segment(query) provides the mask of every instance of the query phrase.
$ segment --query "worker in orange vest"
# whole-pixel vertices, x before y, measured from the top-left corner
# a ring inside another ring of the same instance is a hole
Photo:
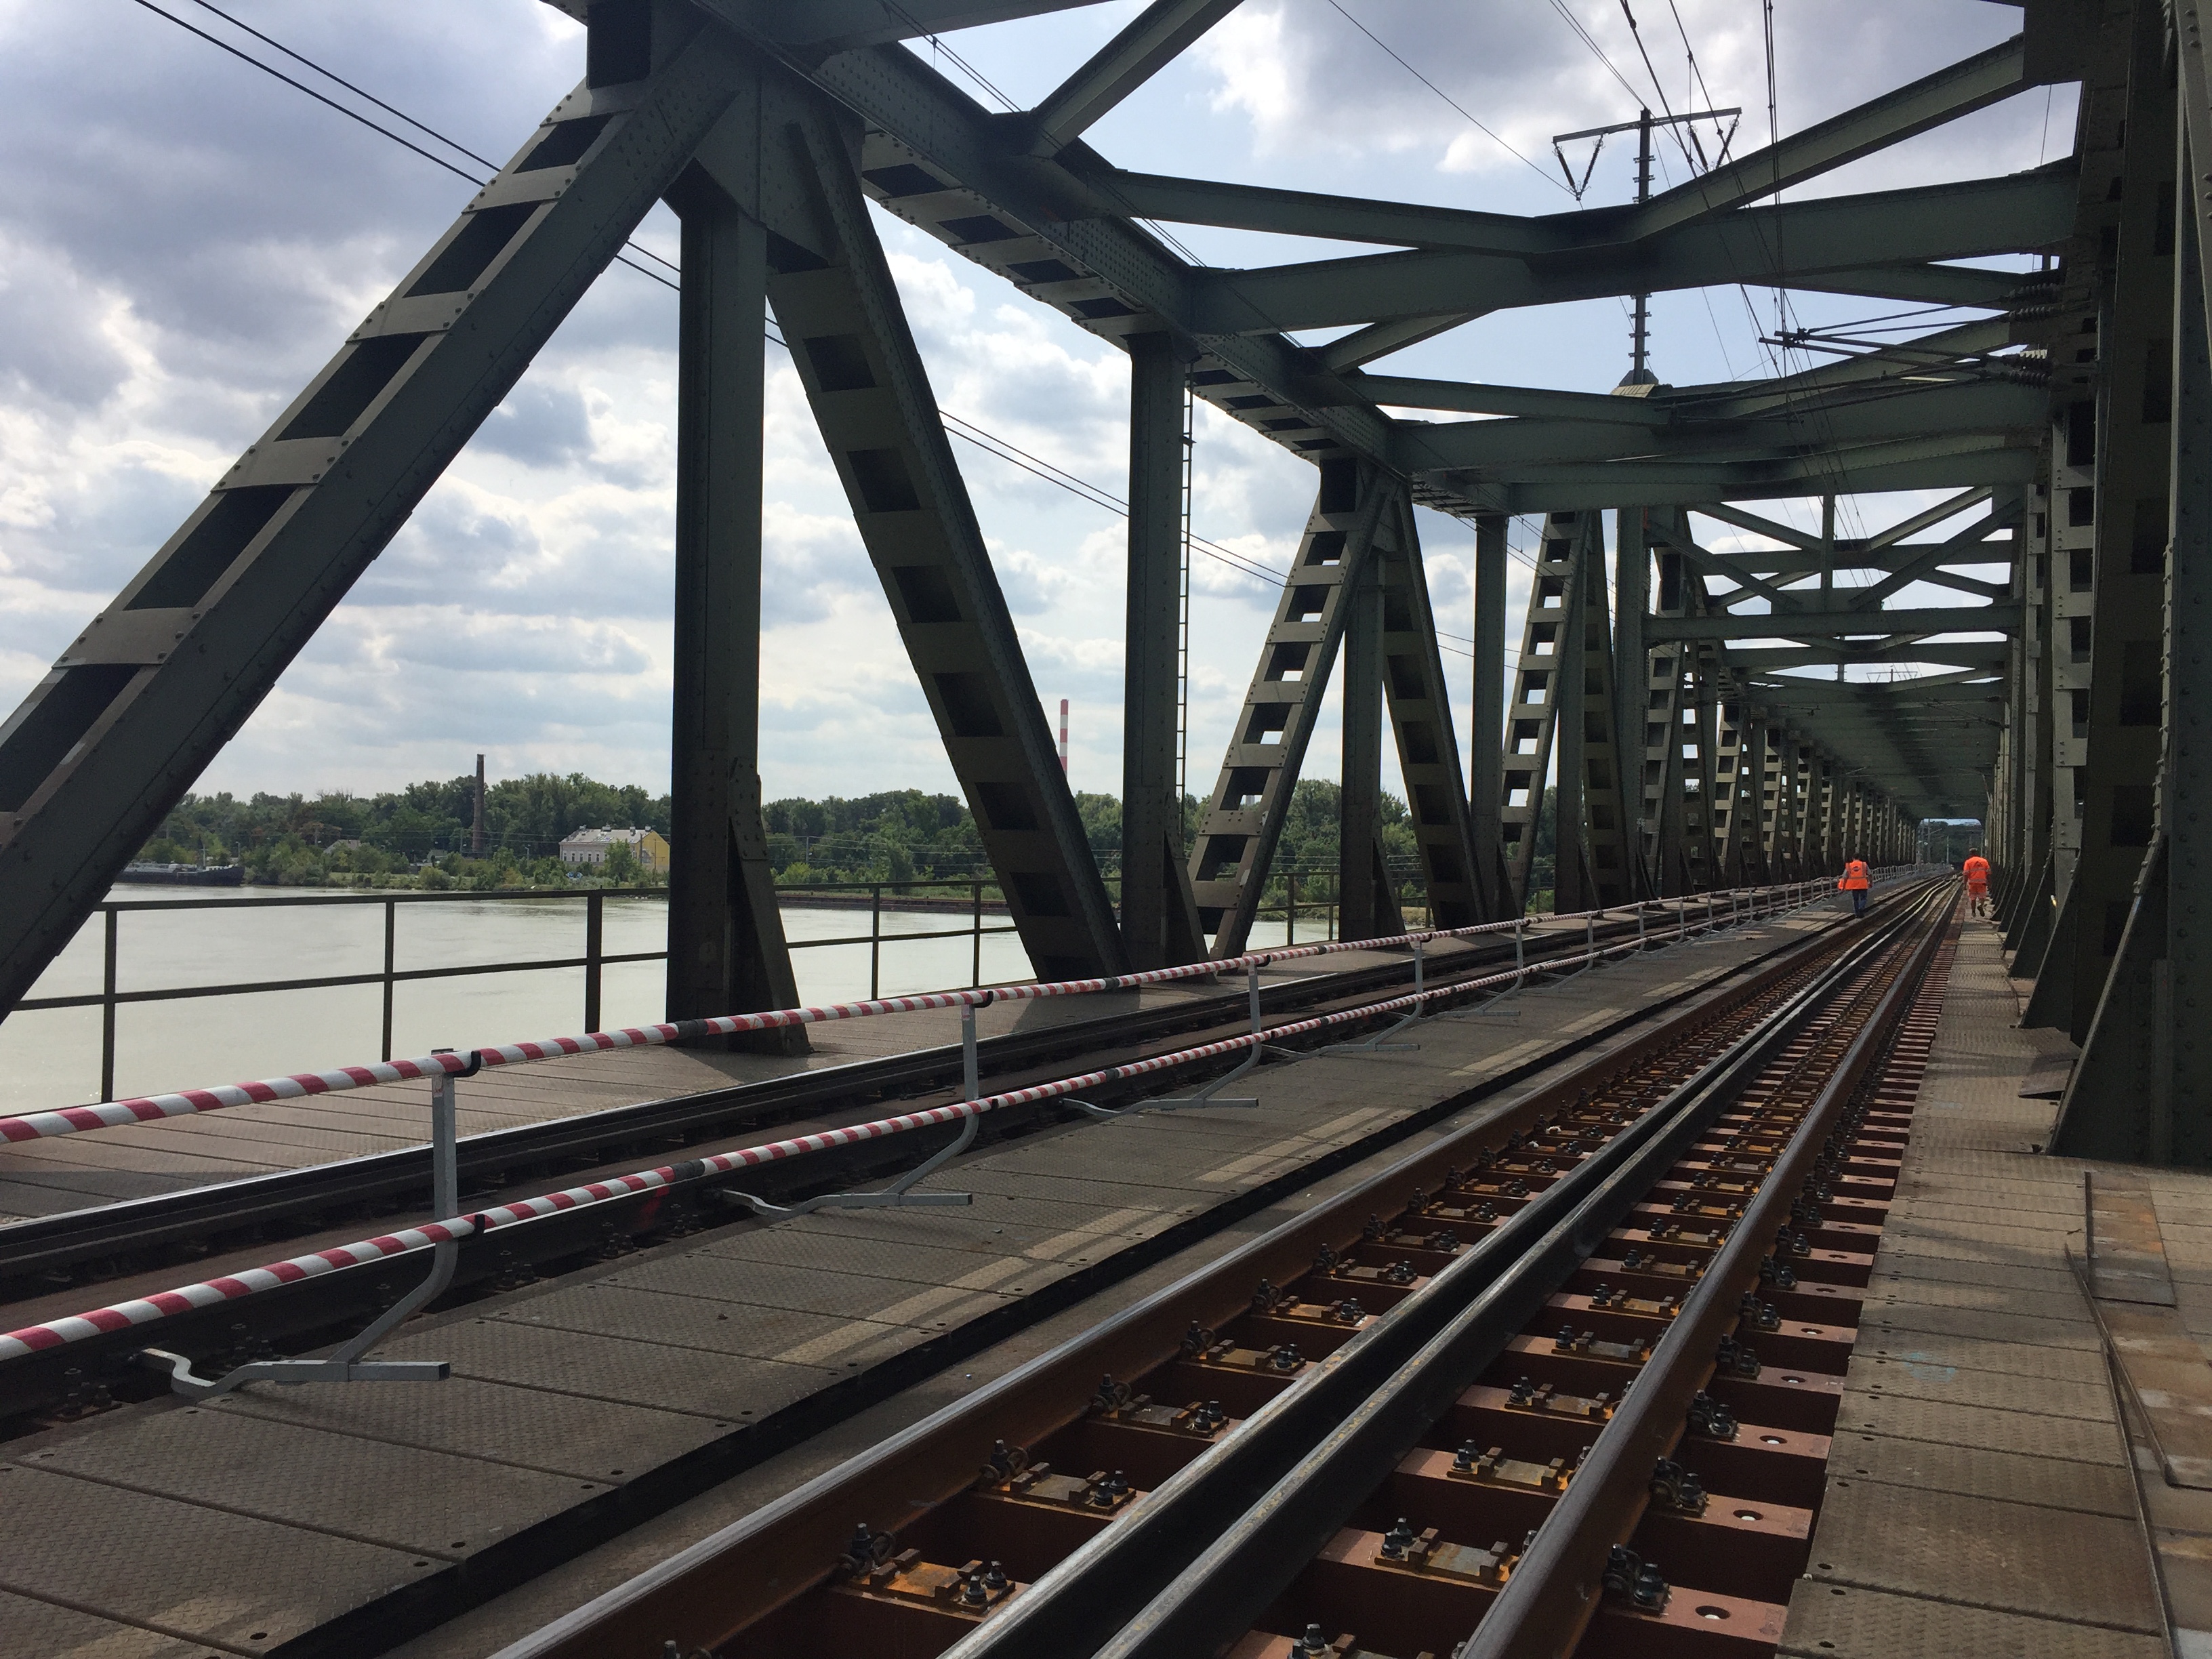
[[[1847,862],[1845,869],[1837,886],[1850,895],[1855,916],[1863,917],[1866,912],[1871,884],[1869,866],[1863,859],[1854,858]]]
[[[1965,860],[1962,868],[1972,915],[1978,918],[1987,915],[1990,864],[1977,849]]]

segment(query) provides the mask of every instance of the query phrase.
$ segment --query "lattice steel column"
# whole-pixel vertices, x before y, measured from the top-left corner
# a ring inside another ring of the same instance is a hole
[[[1717,669],[1717,646],[1701,644],[1691,647],[1697,757],[1694,775],[1699,797],[1688,841],[1695,861],[1692,872],[1697,888],[1711,891],[1724,884],[1726,808],[1720,793],[1719,749],[1722,728]]]
[[[775,896],[763,820],[758,756],[763,337],[768,231],[696,168],[671,194],[681,216],[683,270],[679,329],[672,793],[666,1006],[671,1021],[795,1005],[799,996]],[[732,1046],[792,1054],[807,1051],[802,1027],[727,1040]]]
[[[859,133],[833,127],[826,112],[799,122],[796,132],[838,250],[832,262],[787,244],[771,251],[770,300],[861,533],[1032,965],[1046,979],[1117,972],[1126,962],[1109,898],[1088,845],[1048,725],[854,172]]]
[[[1395,537],[1379,538],[1372,556],[1381,606],[1382,690],[1395,735],[1410,821],[1420,858],[1431,927],[1457,927],[1491,919],[1475,880],[1480,855],[1468,811],[1450,702],[1410,495],[1396,495]]]
[[[1504,741],[1503,725],[1506,676],[1504,658],[1507,608],[1508,520],[1502,514],[1481,514],[1475,519],[1475,574],[1474,600],[1474,653],[1469,774],[1469,832],[1474,851],[1477,880],[1486,920],[1500,920],[1520,910],[1505,865],[1500,837]]]
[[[1184,372],[1165,333],[1129,336],[1131,396],[1122,788],[1121,927],[1130,966],[1143,969],[1203,959],[1204,944],[1182,843],[1182,806],[1176,780],[1178,620],[1182,571]]]
[[[1765,884],[1772,879],[1768,849],[1771,828],[1771,810],[1766,804],[1769,737],[1767,719],[1747,701],[1743,702],[1737,764],[1739,815],[1743,820],[1741,833],[1745,880],[1750,884]]]
[[[1516,908],[1526,909],[1547,776],[1552,757],[1558,718],[1558,670],[1569,608],[1569,588],[1580,526],[1576,514],[1553,514],[1547,517],[1538,547],[1520,654],[1515,673],[1513,702],[1508,712],[1501,807],[1501,836]],[[1555,848],[1564,844],[1564,838],[1555,835]]]
[[[1383,863],[1380,813],[1382,698],[1382,605],[1378,568],[1387,544],[1395,541],[1398,518],[1394,507],[1385,507],[1368,560],[1351,581],[1345,628],[1341,695],[1340,782],[1339,798],[1339,933],[1346,939],[1374,937],[1395,930],[1384,926],[1383,909],[1391,888]]]
[[[1558,671],[1558,751],[1554,909],[1567,912],[1626,902],[1631,890],[1613,730],[1612,655],[1601,514],[1585,514],[1575,545]]]
[[[2087,747],[2078,776],[2080,852],[2069,896],[2076,910],[2071,1006],[2064,1021],[2077,1042],[2086,1037],[2132,901],[2136,873],[2152,836],[2158,750],[2172,392],[2175,105],[2167,84],[2164,21],[2158,5],[2137,3],[2118,187],[2116,253],[2097,334],[2096,464],[2093,548],[2069,553],[2072,585],[2079,593],[2081,573],[2091,577],[2093,643],[2087,679]],[[2106,152],[2083,158],[2089,169],[2111,157]]]
[[[1644,624],[1650,604],[1650,574],[1651,562],[1647,509],[1630,507],[1616,512],[1613,647],[1611,660],[1615,694],[1611,721],[1620,809],[1624,890],[1628,898],[1645,898],[1656,892],[1652,846],[1658,823],[1649,793],[1647,726],[1650,705],[1651,670]]]
[[[1321,702],[1343,637],[1351,581],[1360,574],[1395,487],[1350,460],[1322,462],[1318,495],[1266,639],[1216,785],[1200,825],[1190,872],[1202,927],[1214,932],[1212,951],[1225,957],[1243,951],[1254,920]]]
[[[2170,501],[2164,597],[2162,750],[2152,846],[2143,860],[2118,946],[2081,1057],[2071,1075],[2050,1146],[2054,1154],[2203,1168],[2212,1164],[2212,832],[2206,821],[2212,767],[2212,338],[2202,250],[2212,209],[2200,184],[2179,220],[2171,365]],[[2189,179],[2208,170],[2198,156],[2212,155],[2212,94],[2200,18],[2185,13],[2179,44],[2182,132],[2177,176]]]

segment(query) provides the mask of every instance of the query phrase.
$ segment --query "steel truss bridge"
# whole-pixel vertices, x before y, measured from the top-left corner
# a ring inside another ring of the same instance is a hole
[[[1396,930],[1377,847],[1383,713],[1398,746],[1434,926],[1500,919],[1526,903],[1545,778],[1558,775],[1556,908],[1569,910],[1908,859],[1920,818],[1984,819],[2016,974],[2037,981],[2029,1017],[2084,1043],[2057,1136],[2066,1152],[2212,1164],[2212,1069],[2201,809],[2212,580],[2212,377],[2201,246],[2211,201],[2212,115],[2198,0],[2027,0],[2014,39],[1632,205],[1525,217],[1126,172],[1084,142],[1085,132],[1233,9],[1236,0],[1158,0],[1034,110],[989,112],[900,42],[1081,0],[558,0],[588,27],[587,73],[0,727],[0,1011],[11,1008],[417,504],[656,202],[682,220],[670,1018],[795,1002],[762,831],[757,754],[764,307],[775,316],[1030,959],[1052,979],[1233,955],[1252,926],[1326,686],[1343,662],[1342,918],[1351,938]],[[1123,872],[1119,914],[1093,860],[866,204],[872,200],[1128,353],[1131,391]],[[1505,308],[1735,283],[1968,308],[1983,318],[1778,379],[1591,393],[1408,378],[1366,365]],[[1315,502],[1187,859],[1176,772],[1184,400],[1188,391],[1315,465]],[[2082,83],[2075,153],[2033,171],[1879,192],[1778,200],[1822,174],[2036,87]],[[1477,549],[1472,775],[1463,773],[1413,507],[1469,520]],[[1194,265],[1147,224],[1216,226],[1373,245],[1376,252],[1245,270]],[[1506,523],[1523,514],[1544,525],[1517,666],[1506,669]],[[1837,497],[1934,491],[1941,501],[1871,538],[1834,534]],[[1692,515],[1749,531],[1780,551],[1701,547]],[[1824,500],[1821,534],[1777,523],[1761,502]],[[1955,590],[1966,605],[1892,606],[1915,583]],[[1497,416],[1436,423],[1386,410]]]

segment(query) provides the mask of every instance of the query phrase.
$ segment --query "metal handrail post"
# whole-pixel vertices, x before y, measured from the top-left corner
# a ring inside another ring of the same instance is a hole
[[[135,1356],[139,1364],[169,1373],[173,1392],[195,1401],[226,1394],[251,1382],[268,1381],[291,1387],[311,1382],[439,1381],[451,1376],[449,1360],[363,1360],[362,1356],[450,1286],[458,1262],[459,1239],[452,1237],[435,1243],[428,1275],[367,1327],[323,1358],[252,1361],[214,1379],[198,1376],[189,1356],[150,1347]],[[456,1082],[460,1076],[474,1076],[482,1067],[481,1055],[471,1052],[467,1067],[459,1073],[441,1070],[431,1079],[432,1208],[436,1220],[453,1220],[459,1213]]]
[[[104,1103],[113,1100],[116,1049],[116,999],[118,986],[118,912],[111,905],[104,907],[104,945],[101,1068],[100,1100]]]
[[[1418,1051],[1420,1044],[1388,1041],[1401,1030],[1422,1019],[1425,994],[1424,942],[1417,939],[1412,942],[1414,1007],[1374,1037],[1362,1042],[1327,1045],[1316,1052],[1334,1056],[1379,1053]]]
[[[1297,902],[1297,874],[1293,870],[1287,877],[1286,931],[1286,945],[1295,945],[1295,922]]]
[[[915,1185],[969,1149],[975,1140],[982,1113],[979,1110],[969,1112],[957,1137],[916,1167],[906,1172],[883,1190],[833,1193],[782,1206],[749,1193],[723,1190],[712,1195],[719,1201],[733,1206],[742,1204],[772,1219],[788,1219],[823,1209],[967,1206],[973,1203],[971,1193],[913,1192]],[[978,1006],[989,1005],[995,998],[987,992],[980,1002],[963,1002],[960,1009],[962,1033],[962,1103],[969,1104],[981,1100],[975,1016]]]
[[[600,1029],[603,1005],[602,958],[604,954],[604,895],[597,890],[586,895],[585,981],[584,986],[584,1029],[594,1033]]]
[[[971,989],[981,986],[981,952],[982,905],[982,883],[979,880],[972,884],[972,933]]]
[[[871,985],[869,995],[872,1001],[880,997],[880,949],[882,939],[880,928],[883,890],[882,884],[878,883],[872,887],[871,956]]]
[[[396,918],[398,907],[395,900],[386,899],[384,904],[385,915],[383,975],[381,988],[381,1040],[380,1060],[389,1061],[392,1052],[396,981]]]
[[[1156,1098],[1119,1110],[1099,1108],[1080,1102],[1071,1102],[1095,1117],[1112,1117],[1139,1110],[1170,1110],[1206,1106],[1256,1109],[1260,1103],[1256,1098],[1224,1098],[1217,1091],[1254,1069],[1270,1046],[1265,1042],[1260,992],[1260,969],[1270,958],[1256,956],[1247,963],[1248,998],[1252,1043],[1239,1065],[1190,1096]],[[1272,1051],[1287,1058],[1299,1058],[1294,1052],[1276,1048]]]

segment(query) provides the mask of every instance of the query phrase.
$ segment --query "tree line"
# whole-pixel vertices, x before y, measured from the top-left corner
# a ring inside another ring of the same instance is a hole
[[[245,866],[246,879],[259,885],[494,889],[653,884],[664,878],[617,854],[605,866],[582,871],[561,865],[558,843],[578,829],[611,825],[671,832],[671,796],[582,775],[540,773],[491,782],[485,791],[485,848],[470,851],[476,780],[469,774],[374,794],[187,794],[139,854],[145,862]],[[992,876],[972,815],[958,796],[908,789],[848,798],[779,798],[763,809],[770,862],[781,887],[884,882],[969,882]],[[1326,902],[1334,896],[1338,845],[1338,785],[1328,780],[1304,780],[1294,788],[1273,872],[1272,899],[1298,873],[1302,902]],[[1091,854],[1111,887],[1118,884],[1121,830],[1121,802],[1115,795],[1079,793],[1074,800]],[[1382,799],[1385,860],[1409,897],[1418,891],[1419,852],[1404,802],[1388,793]],[[1538,844],[1538,884],[1548,884],[1549,813]],[[1204,804],[1187,796],[1184,817],[1188,851]]]

